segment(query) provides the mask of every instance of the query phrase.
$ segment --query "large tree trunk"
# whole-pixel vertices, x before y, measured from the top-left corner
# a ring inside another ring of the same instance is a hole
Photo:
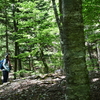
[[[66,100],[90,100],[89,92],[90,88],[89,83],[88,73],[86,65],[85,56],[85,48],[84,31],[82,15],[82,0],[62,0],[63,14],[63,38],[64,44],[63,42],[64,54],[64,60],[66,75],[67,84],[66,85]]]

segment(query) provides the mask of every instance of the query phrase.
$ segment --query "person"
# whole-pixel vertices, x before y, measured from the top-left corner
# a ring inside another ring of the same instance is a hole
[[[10,71],[10,65],[11,67],[10,60],[10,55],[7,53],[4,59],[3,64],[3,70],[2,68],[3,76],[3,83],[6,83],[8,80],[9,73]]]

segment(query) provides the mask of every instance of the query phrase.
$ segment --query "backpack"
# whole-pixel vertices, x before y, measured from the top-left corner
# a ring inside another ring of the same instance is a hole
[[[5,60],[0,60],[0,69],[4,69],[3,65],[3,61]]]

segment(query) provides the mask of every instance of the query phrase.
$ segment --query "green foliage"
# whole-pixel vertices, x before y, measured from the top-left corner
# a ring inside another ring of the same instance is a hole
[[[13,57],[14,55],[15,50],[14,43],[17,42],[18,42],[19,50],[20,53],[14,58],[18,58],[22,60],[22,65],[24,62],[24,65],[26,60],[27,62],[26,66],[24,67],[29,66],[29,64],[27,60],[29,57],[31,61],[33,60],[34,69],[37,66],[43,69],[44,65],[43,66],[43,62],[41,59],[41,49],[42,49],[44,53],[43,58],[45,58],[45,61],[49,67],[49,70],[52,70],[58,68],[62,66],[62,56],[60,44],[59,34],[57,25],[55,21],[54,13],[52,8],[51,1],[49,0],[38,0],[40,1],[34,0],[20,0],[20,2],[17,0],[15,0],[15,2],[12,0],[5,0],[7,1],[1,0],[0,3],[0,23],[0,38],[1,36],[0,42],[1,46],[0,47],[1,53],[0,51],[1,58],[6,51],[6,27],[7,29],[8,37],[9,41],[8,41],[10,52],[12,52]],[[100,43],[99,39],[100,37],[99,31],[100,33],[99,26],[99,5],[98,5],[100,2],[99,0],[83,0],[83,17],[84,21],[86,42],[94,44],[92,48],[93,49],[97,48],[95,47],[97,46],[95,45]],[[18,31],[16,32],[15,33],[14,26],[13,22],[14,18],[17,24]],[[15,10],[15,14],[16,15],[12,16],[13,12],[14,9]],[[56,1],[57,5],[59,5],[58,2],[59,1]],[[6,16],[8,21],[6,24]],[[14,6],[15,8],[15,9],[13,8]],[[60,13],[59,16],[61,16]]]
[[[99,5],[100,1],[98,0],[84,0],[83,3],[83,14],[84,24],[85,28],[84,28],[86,40],[87,51],[89,55],[89,56],[86,58],[90,60],[87,60],[88,69],[89,71],[92,70],[97,70],[99,65],[98,66],[98,62],[97,64],[99,57],[98,59],[99,51],[96,50],[100,48],[96,46],[100,43],[99,39],[100,37],[100,33],[99,35],[100,31],[99,26],[100,26],[99,21],[100,18],[99,13],[100,13],[99,9],[100,9]]]
[[[39,2],[31,2],[25,1],[21,3],[18,3],[18,8],[20,12],[17,13],[16,16],[17,19],[20,20],[18,25],[19,31],[18,29],[18,34],[16,34],[18,38],[18,39],[15,41],[19,43],[20,49],[23,53],[19,54],[18,57],[19,58],[23,59],[27,57],[33,56],[38,60],[34,61],[34,65],[39,67],[43,67],[43,62],[42,62],[40,57],[41,55],[41,50],[39,49],[43,48],[44,56],[47,55],[49,55],[46,58],[47,62],[51,61],[53,66],[57,65],[57,58],[52,62],[52,59],[49,54],[50,52],[55,52],[52,50],[58,48],[60,44],[58,43],[56,43],[56,39],[59,43],[59,38],[58,34],[54,34],[58,32],[58,30],[54,24],[55,24],[55,22],[53,18],[53,11],[52,13],[51,9],[47,10],[47,5],[46,4],[42,4],[46,6],[45,7],[41,5],[41,7],[40,9]],[[55,55],[52,53],[53,57]],[[48,65],[52,65],[51,64],[48,63]],[[55,63],[52,63],[54,62],[55,60]],[[47,12],[49,11],[50,13]],[[31,4],[31,8],[30,6]]]
[[[21,70],[14,73],[17,74],[15,75],[22,77],[28,76],[24,74],[26,74],[31,75],[32,71],[28,71],[24,69]]]
[[[92,42],[98,41],[99,37],[100,37],[99,32],[100,32],[99,29],[99,11],[100,13],[99,8],[100,8],[98,4],[98,2],[100,2],[99,0],[94,1],[96,0],[94,0],[90,1],[92,0],[87,0],[89,1],[85,0],[83,3],[83,15],[85,27],[85,31],[87,39],[87,41]]]

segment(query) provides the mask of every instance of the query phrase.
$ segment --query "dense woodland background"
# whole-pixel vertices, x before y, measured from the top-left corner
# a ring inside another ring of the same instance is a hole
[[[3,59],[6,52],[9,52],[11,55],[12,68],[11,72],[15,72],[13,78],[15,79],[18,77],[24,77],[25,74],[32,75],[37,75],[41,74],[54,73],[55,71],[59,71],[63,70],[63,49],[61,43],[62,41],[61,34],[63,26],[62,23],[62,13],[63,9],[61,8],[62,0],[0,0],[0,59]],[[85,47],[86,55],[86,60],[87,70],[90,72],[99,72],[100,68],[100,24],[99,26],[100,20],[100,0],[83,0],[82,5],[83,9],[82,10],[83,19],[84,27]],[[77,36],[73,37],[77,39]]]
[[[53,71],[56,69],[61,67],[62,65],[62,63],[61,58],[62,60],[61,53],[60,44],[59,33],[55,19],[52,5],[51,1],[44,0],[36,1],[38,0],[29,1],[31,0],[17,1],[18,0],[12,1],[7,0],[3,1],[0,1],[1,2],[0,5],[0,22],[1,22],[0,26],[1,44],[0,49],[1,47],[1,59],[3,59],[5,52],[10,52],[11,54],[11,60],[13,67],[11,68],[15,71],[13,72],[22,71],[28,70],[26,71],[31,71],[38,74],[39,73],[48,73]]]

